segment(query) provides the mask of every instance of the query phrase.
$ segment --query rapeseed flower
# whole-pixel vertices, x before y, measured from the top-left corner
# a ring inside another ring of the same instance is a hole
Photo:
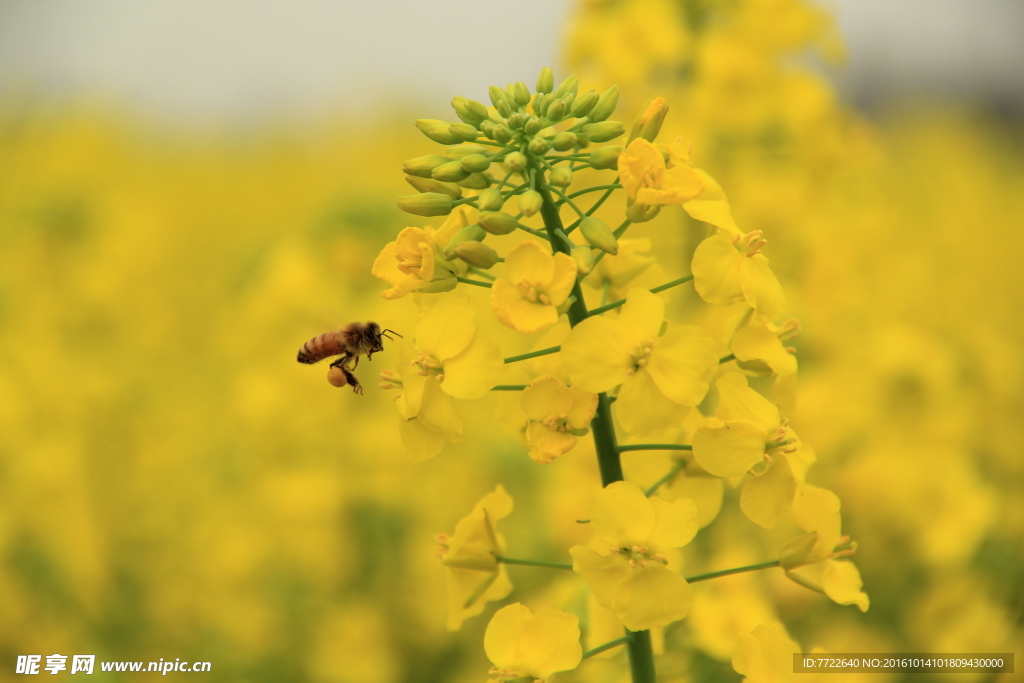
[[[719,401],[715,417],[707,420],[694,434],[692,443],[694,457],[703,468],[713,475],[724,477],[738,477],[750,472],[755,475],[744,487],[740,497],[740,507],[750,520],[766,528],[772,528],[780,516],[790,510],[799,486],[803,484],[807,469],[815,459],[813,451],[799,441],[786,420],[781,420],[778,408],[748,386],[745,377],[739,373],[728,373],[717,381]]]
[[[439,228],[407,227],[400,232],[395,241],[388,243],[379,254],[372,267],[372,274],[390,284],[390,288],[380,294],[384,299],[397,299],[415,291],[427,293],[450,291],[456,287],[460,266],[458,261],[446,259],[443,251],[453,236],[468,225],[466,210],[459,208],[451,214]]]
[[[695,535],[698,529],[696,504],[686,498],[670,502],[657,497],[648,498],[634,481],[613,482],[593,496],[591,507],[591,525],[596,536],[593,547],[575,546],[570,549],[574,569],[590,586],[598,603],[614,612],[626,628],[635,631],[666,625],[687,616],[691,599],[691,589],[680,574],[668,568],[667,551],[686,545]]]
[[[512,512],[513,501],[502,486],[498,486],[481,500],[470,514],[458,522],[453,535],[439,534],[436,538],[440,546],[438,555],[446,569],[448,597],[447,629],[451,631],[459,630],[465,619],[481,613],[486,602],[504,598],[513,590],[505,566],[495,559],[505,550],[504,538],[496,532],[495,523]]]
[[[793,655],[801,651],[799,645],[790,639],[781,623],[776,622],[758,626],[750,632],[741,636],[732,653],[732,665],[736,672],[744,675],[744,683],[781,683],[793,680]]]
[[[514,603],[497,611],[489,623],[484,636],[485,653],[494,665],[490,672],[493,681],[532,681],[542,683],[554,673],[575,669],[582,659],[578,618],[571,614],[554,610],[543,610],[533,615],[530,609],[519,603]]]
[[[690,164],[681,163],[668,168],[660,150],[644,138],[637,138],[630,143],[619,157],[618,168],[622,186],[628,197],[627,202],[630,207],[634,207],[629,214],[636,223],[653,217],[653,210],[663,205],[682,204],[697,197],[705,186]]]
[[[506,278],[500,278],[492,284],[491,305],[497,317],[506,325],[522,333],[533,333],[553,326],[568,304],[568,298],[576,282],[577,264],[572,257],[563,253],[552,253],[535,241],[528,241],[520,244],[507,253],[505,260]]]
[[[544,376],[536,378],[520,395],[521,407],[529,419],[525,433],[531,459],[539,463],[546,464],[569,451],[576,445],[577,437],[585,434],[597,408],[598,397],[594,394],[583,391],[574,386],[568,387],[555,377]]]
[[[696,405],[704,398],[718,362],[714,341],[704,329],[689,325],[677,326],[660,335],[664,322],[664,302],[646,289],[632,288],[618,317],[596,316],[586,319],[572,330],[561,348],[562,362],[574,385],[585,391],[600,393],[619,387],[616,409],[622,427],[629,432],[645,433],[680,422],[689,407]]]
[[[781,318],[785,308],[785,299],[781,286],[769,266],[768,260],[760,251],[767,242],[760,230],[744,234],[719,230],[698,245],[691,264],[695,289],[706,302],[719,305],[729,305],[743,300],[753,308],[758,321],[771,322]]]

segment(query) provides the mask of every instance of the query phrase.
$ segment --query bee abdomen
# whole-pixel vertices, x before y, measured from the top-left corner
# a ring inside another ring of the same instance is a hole
[[[342,354],[344,352],[339,343],[337,332],[329,332],[317,336],[307,341],[300,349],[297,356],[298,363],[312,364],[330,356]]]

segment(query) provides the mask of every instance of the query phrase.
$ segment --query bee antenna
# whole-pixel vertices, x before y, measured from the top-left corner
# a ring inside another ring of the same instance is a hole
[[[402,335],[390,329],[386,329],[381,332],[382,336],[386,336],[389,333],[393,334],[401,338],[405,338]]]

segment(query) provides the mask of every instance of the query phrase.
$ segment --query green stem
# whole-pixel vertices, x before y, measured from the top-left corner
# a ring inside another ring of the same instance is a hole
[[[685,579],[688,583],[692,583],[716,578],[724,576],[766,569],[780,566],[780,560],[766,562],[757,564],[702,574],[691,577]]]
[[[569,570],[573,570],[573,565],[569,563],[562,563],[539,560],[532,560],[511,558],[500,556],[495,556],[496,562],[513,565],[532,566],[547,568]]]
[[[731,361],[735,359],[735,355],[734,354],[730,354],[728,355],[723,357],[719,359],[719,363],[722,364]]]
[[[597,210],[611,195],[614,191],[614,188],[605,191],[605,192],[586,212],[587,216],[593,215]],[[566,229],[566,234],[570,233],[581,223],[582,218],[569,225]],[[600,253],[595,261],[595,263],[599,260],[604,252]],[[617,183],[618,179],[616,177],[615,182]]]
[[[631,445],[623,445],[618,447],[618,452],[654,450],[669,450],[692,451],[692,445],[670,444],[633,444]]]
[[[504,363],[507,364],[550,354],[556,353],[560,351],[560,346],[555,346],[511,357],[504,358]]]
[[[567,203],[577,214],[581,220],[587,216],[565,193],[558,188],[552,185],[544,184],[543,188],[549,191],[553,191],[561,197],[565,203]],[[561,225],[559,225],[559,230],[563,229]],[[560,218],[558,223],[561,223]]]
[[[618,646],[629,642],[632,640],[631,636],[627,635],[596,647],[583,653],[582,658],[585,659],[589,658]]]
[[[614,184],[602,185],[590,187],[573,193],[568,195],[568,198],[574,198],[591,192],[598,191],[621,189],[622,188],[621,184],[615,183]]]
[[[684,462],[678,462],[672,469],[648,488],[645,492],[645,495],[649,497],[655,493],[658,489],[669,481],[686,466]]]
[[[618,451],[610,403],[607,393],[598,393],[598,406],[591,424],[591,431],[594,441],[603,487],[624,479]],[[632,683],[656,683],[653,649],[649,631],[627,632],[630,637],[627,646],[632,673]],[[542,184],[539,189],[542,199],[541,215],[548,233],[553,252],[569,253],[569,248],[557,237],[557,232],[565,231],[556,205],[547,186]],[[588,314],[579,280],[576,280],[572,294],[574,300],[567,313],[570,325],[574,327],[587,318]]]
[[[648,291],[656,294],[676,286],[683,284],[692,280],[694,275],[687,275],[654,288]],[[622,299],[600,307],[593,309],[587,313],[591,316],[598,315],[607,311],[620,307],[626,303],[626,299]]]
[[[468,271],[474,274],[485,278],[492,281],[496,280],[495,276],[483,270],[478,269],[474,267],[469,267]]]
[[[457,276],[457,281],[461,283],[473,285],[486,288],[491,288],[491,283],[485,282]]]
[[[526,389],[530,385],[497,385],[493,387],[492,386],[491,391],[521,391]]]

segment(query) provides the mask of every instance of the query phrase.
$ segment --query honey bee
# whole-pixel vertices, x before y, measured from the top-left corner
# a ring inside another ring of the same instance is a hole
[[[356,394],[363,394],[363,388],[353,373],[358,364],[361,355],[365,354],[368,359],[372,359],[372,355],[383,350],[382,339],[390,339],[389,333],[401,337],[398,333],[388,329],[382,330],[376,322],[365,323],[351,323],[337,330],[324,333],[309,340],[300,348],[297,357],[298,362],[305,364],[313,364],[332,356],[342,356],[331,362],[327,380],[334,386],[339,387],[350,385]]]

